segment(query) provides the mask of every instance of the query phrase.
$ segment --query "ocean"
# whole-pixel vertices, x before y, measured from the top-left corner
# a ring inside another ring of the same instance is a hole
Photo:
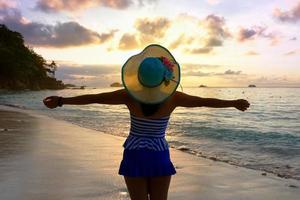
[[[180,107],[175,110],[171,117],[166,137],[171,147],[199,156],[235,165],[276,174],[281,177],[300,180],[300,88],[184,88],[184,92],[194,95],[205,97],[225,99],[236,99],[241,98],[246,99],[252,104],[246,112],[242,112],[232,108],[186,108]],[[130,122],[129,113],[125,105],[106,105],[94,104],[79,106],[66,105],[60,108],[54,109],[48,109],[42,104],[42,99],[48,96],[54,95],[67,97],[86,94],[106,92],[115,90],[117,88],[89,88],[84,90],[76,89],[34,91],[24,91],[20,92],[0,90],[0,104],[3,104],[28,109],[34,110],[57,119],[61,119],[87,128],[94,129],[109,134],[126,137],[129,132]]]

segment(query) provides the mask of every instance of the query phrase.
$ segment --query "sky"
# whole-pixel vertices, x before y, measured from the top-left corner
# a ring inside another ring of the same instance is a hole
[[[202,84],[211,87],[246,87],[250,84],[254,84],[260,87],[300,87],[300,0],[253,0],[249,1],[239,0],[149,0],[0,0],[0,23],[6,25],[9,29],[20,32],[24,38],[26,45],[32,48],[49,62],[53,60],[58,64],[57,78],[69,83],[92,86],[107,86],[113,82],[121,82],[121,70],[122,66],[130,56],[137,54],[150,44],[159,44],[169,49],[181,67],[182,77],[181,83],[183,87],[197,87]]]

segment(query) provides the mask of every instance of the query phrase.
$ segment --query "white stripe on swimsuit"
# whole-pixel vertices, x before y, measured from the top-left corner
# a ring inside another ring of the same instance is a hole
[[[125,149],[134,150],[140,149],[144,149],[156,151],[161,151],[168,150],[169,146],[165,138],[165,133],[169,120],[170,116],[160,118],[158,119],[148,119],[136,117],[132,115],[131,116],[131,126],[129,135],[123,145]]]

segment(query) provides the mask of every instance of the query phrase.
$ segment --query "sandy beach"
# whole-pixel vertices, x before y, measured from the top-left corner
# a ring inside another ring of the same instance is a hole
[[[29,110],[0,106],[0,200],[33,200],[88,199],[129,199],[123,177],[118,175],[118,169],[122,154],[122,144],[126,138],[119,137],[80,127],[70,123],[53,119]],[[271,174],[262,175],[263,172],[234,166],[224,163],[198,157],[171,148],[171,157],[177,169],[177,173],[173,178],[170,188],[169,199],[174,200],[228,200],[236,199],[259,200],[280,200],[284,199],[293,200],[299,199],[300,193],[300,182],[292,179],[284,179]]]

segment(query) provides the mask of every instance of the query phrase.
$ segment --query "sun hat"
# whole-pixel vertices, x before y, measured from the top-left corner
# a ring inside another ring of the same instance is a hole
[[[180,80],[180,67],[171,53],[164,47],[160,45],[156,44],[152,44],[144,48],[142,52],[129,58],[125,63],[122,68],[122,82],[125,88],[130,95],[135,99],[140,102],[148,104],[155,104],[163,102],[175,92],[179,84]]]

